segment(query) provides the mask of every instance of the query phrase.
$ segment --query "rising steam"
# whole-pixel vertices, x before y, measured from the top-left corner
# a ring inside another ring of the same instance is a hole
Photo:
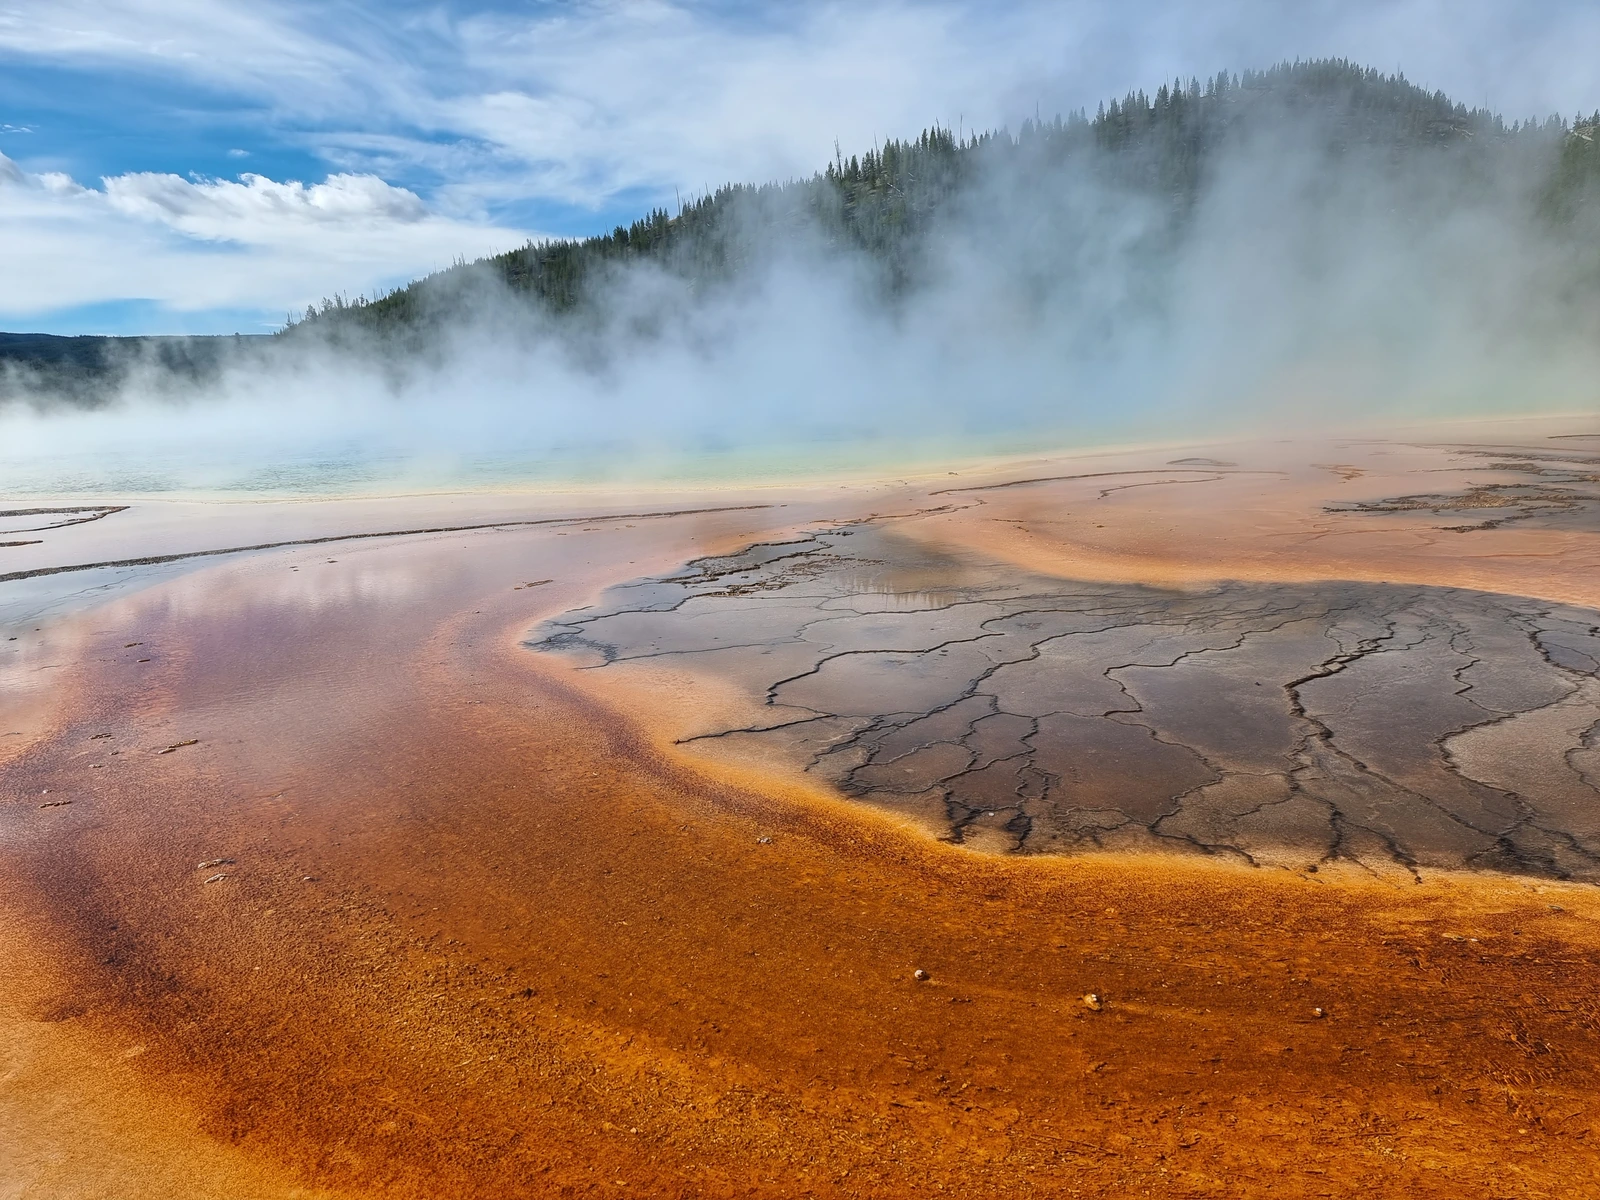
[[[1324,113],[1281,108],[1234,131],[1206,157],[1197,193],[1180,205],[1106,166],[1104,154],[1054,156],[1036,130],[973,148],[970,170],[893,270],[788,213],[778,238],[770,205],[754,193],[739,214],[742,268],[711,286],[647,262],[616,270],[594,286],[584,320],[554,317],[487,273],[458,272],[421,338],[366,338],[313,321],[274,343],[229,354],[203,387],[184,386],[156,363],[130,362],[111,401],[88,411],[35,394],[0,411],[0,465],[10,491],[156,491],[186,487],[319,490],[449,483],[711,477],[959,457],[966,454],[1184,438],[1461,414],[1592,409],[1600,376],[1600,310],[1593,213],[1553,213],[1549,187],[1570,132],[1550,126],[1487,153],[1470,138],[1404,147],[1351,138]]]

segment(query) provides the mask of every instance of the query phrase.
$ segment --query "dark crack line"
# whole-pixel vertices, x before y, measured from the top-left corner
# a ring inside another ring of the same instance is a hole
[[[1178,469],[1147,469],[1094,472],[1030,478],[997,483],[938,489],[928,494],[932,496],[994,491],[1039,484],[1140,475],[1166,475],[1203,474],[1221,476],[1230,475],[1287,474],[1281,471],[1253,471],[1245,470],[1201,471]]]
[[[73,516],[66,520],[54,522],[41,526],[5,530],[7,534],[50,531],[93,522],[127,510],[130,505],[111,505],[107,506],[76,506],[6,510],[0,511],[0,523],[10,518],[64,514],[91,514],[86,516]],[[12,545],[38,544],[37,542],[15,542],[3,544]]]
[[[186,560],[298,546],[308,546],[379,538],[414,536],[520,527],[549,526],[673,517],[728,512],[768,509],[772,505],[745,505],[711,508],[617,514],[597,516],[515,520],[373,532],[332,535],[117,560],[39,568],[0,574],[0,583],[81,571],[159,565]]]
[[[794,706],[815,715],[776,724],[764,726],[750,726],[692,735],[674,740],[674,744],[682,745],[705,740],[713,740],[740,734],[759,734],[768,733],[825,720],[843,719],[834,714],[820,712],[800,706]]]

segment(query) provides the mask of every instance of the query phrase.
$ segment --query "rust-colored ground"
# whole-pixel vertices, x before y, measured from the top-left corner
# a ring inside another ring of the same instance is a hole
[[[1591,887],[1487,876],[1376,879],[1329,870],[1304,876],[1161,858],[1006,859],[976,855],[772,778],[713,776],[652,736],[701,699],[658,685],[625,720],[566,667],[517,646],[534,622],[583,602],[604,582],[662,570],[708,547],[736,547],[783,518],[730,514],[569,531],[525,530],[255,556],[166,583],[41,633],[36,665],[56,668],[50,703],[0,765],[0,1195],[13,1196],[1189,1196],[1584,1196],[1600,1175],[1600,901]]]

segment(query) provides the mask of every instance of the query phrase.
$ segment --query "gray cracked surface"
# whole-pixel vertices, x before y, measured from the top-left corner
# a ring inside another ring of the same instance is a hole
[[[665,657],[741,682],[759,702],[761,720],[684,739],[752,745],[809,772],[845,795],[920,817],[950,840],[1008,852],[1175,848],[1293,866],[1342,859],[1374,867],[1472,867],[1600,881],[1600,612],[1460,589],[1356,583],[1297,585],[1229,584],[1200,592],[1065,581],[936,553],[867,522],[691,563],[678,573],[611,588],[600,604],[546,623],[527,644],[584,655],[589,667]]]
[[[1326,511],[1371,514],[1426,514],[1455,517],[1457,522],[1438,526],[1447,532],[1468,533],[1519,524],[1529,528],[1590,531],[1600,525],[1600,455],[1573,448],[1538,450],[1509,446],[1500,448],[1450,447],[1456,455],[1481,461],[1468,468],[1475,480],[1453,490],[1410,494],[1369,501],[1330,505]],[[1581,438],[1582,447],[1593,451],[1600,438]],[[1494,476],[1493,482],[1483,482],[1483,475]]]

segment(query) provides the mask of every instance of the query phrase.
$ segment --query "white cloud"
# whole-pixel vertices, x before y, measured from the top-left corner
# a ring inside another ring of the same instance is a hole
[[[297,181],[277,182],[257,174],[242,174],[238,180],[186,180],[176,175],[142,172],[104,179],[105,196],[112,209],[130,216],[157,221],[189,236],[211,240],[230,240],[248,244],[270,244],[286,236],[295,237],[308,227],[336,224],[370,227],[390,223],[409,225],[426,220],[428,211],[417,195],[370,175],[332,174],[324,183],[309,186]]]
[[[526,13],[485,13],[462,21],[455,30],[467,76],[479,85],[439,94],[433,117],[441,126],[482,140],[525,166],[536,186],[574,202],[639,185],[657,190],[811,172],[830,156],[835,138],[850,152],[890,136],[910,136],[935,120],[977,128],[1016,123],[1039,107],[1047,115],[1169,79],[1273,64],[1278,60],[1342,55],[1447,90],[1469,105],[1493,102],[1519,114],[1600,105],[1590,49],[1600,42],[1600,7],[1547,0],[1539,14],[1486,0],[1322,0],[1287,6],[1272,0],[1195,5],[1186,0],[1037,2],[991,5],[874,0],[779,7],[773,19],[728,19],[724,8],[650,0],[631,4],[583,3]]]
[[[1596,102],[1590,48],[1600,37],[1600,11],[1582,0],[1549,0],[1520,7],[1489,0],[1239,0],[1202,6],[1175,0],[1131,6],[1116,0],[1022,0],[1006,5],[898,0],[736,6],[681,0],[574,0],[558,5],[461,6],[283,0],[10,0],[0,16],[0,51],[36,59],[141,68],[264,99],[279,113],[332,121],[332,138],[404,125],[433,134],[480,137],[511,161],[573,163],[573,176],[609,180],[614,164],[637,160],[646,177],[670,170],[681,184],[701,169],[811,169],[821,144],[913,131],[935,117],[966,115],[979,125],[1018,118],[1040,104],[1082,104],[1172,75],[1265,64],[1280,58],[1344,55],[1513,110],[1571,109]]]
[[[328,35],[339,23],[323,4],[318,11],[302,5],[264,0],[246,3],[235,0],[11,0],[0,13],[0,50],[15,56],[77,65],[130,67],[224,87],[228,92],[277,96],[301,105],[318,95],[334,97],[346,81],[372,75],[371,49],[348,48]]]
[[[0,53],[32,60],[150,72],[254,100],[287,129],[315,125],[298,136],[340,167],[394,172],[411,162],[455,168],[453,201],[520,195],[598,204],[621,190],[680,188],[812,171],[838,140],[853,149],[884,136],[913,134],[934,119],[985,127],[1096,100],[1169,77],[1264,65],[1285,58],[1344,55],[1518,114],[1600,105],[1589,49],[1600,40],[1600,9],[1584,0],[1549,0],[1521,7],[1490,0],[1242,0],[1199,6],[1184,0],[1022,0],[1002,6],[967,0],[865,0],[732,6],[688,0],[573,0],[557,5],[440,5],[364,0],[9,0],[0,17]]]
[[[12,284],[0,296],[0,319],[12,320],[73,306],[120,299],[152,300],[178,310],[237,308],[282,312],[335,292],[373,291],[447,264],[459,255],[474,256],[519,244],[526,235],[516,229],[454,220],[431,211],[417,195],[371,176],[342,174],[313,185],[246,175],[237,180],[186,180],[174,175],[139,173],[105,179],[102,188],[88,188],[59,173],[30,174],[0,155],[0,273]]]

